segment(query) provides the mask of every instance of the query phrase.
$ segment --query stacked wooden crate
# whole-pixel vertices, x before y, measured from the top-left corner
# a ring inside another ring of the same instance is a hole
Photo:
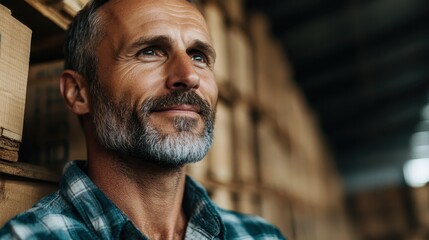
[[[0,4],[0,159],[14,161],[18,161],[18,155],[19,145],[22,139],[22,131],[23,127],[24,111],[29,61],[31,34],[31,30],[14,18],[9,10]]]
[[[73,18],[77,13],[89,0],[52,0],[48,1],[44,0],[24,0],[29,4],[40,12],[45,16],[60,27],[65,30],[68,26]]]
[[[411,231],[409,239],[413,239],[417,240],[424,239],[428,239],[429,237],[429,184],[424,185],[426,186],[411,188],[409,192],[410,196],[412,209],[413,209],[412,214],[415,220],[414,225],[415,225],[412,231]]]
[[[0,228],[11,218],[17,214],[26,210],[33,206],[42,197],[58,189],[59,173],[54,173],[44,167],[18,162],[2,162],[0,159]]]
[[[52,174],[44,168],[15,162],[18,160],[18,152],[22,138],[22,134],[27,83],[27,77],[29,65],[31,30],[25,26],[13,17],[8,9],[0,5],[0,226],[17,213],[25,210],[32,206],[40,197],[54,190],[58,181],[58,177]]]
[[[221,206],[242,212],[261,215],[278,226],[290,239],[333,239],[354,239],[344,208],[341,181],[331,161],[331,157],[320,135],[316,121],[309,110],[301,93],[294,83],[292,69],[281,47],[271,36],[268,22],[263,16],[255,14],[247,16],[243,10],[243,1],[201,1],[202,9],[209,26],[218,58],[216,62],[215,71],[220,91],[220,99],[218,104],[215,141],[207,159],[197,164],[189,166],[190,174],[205,184],[214,198]]]
[[[392,186],[381,189],[376,189],[350,194],[348,197],[348,203],[351,210],[352,208],[353,223],[360,235],[361,239],[416,239],[409,237],[413,231],[411,218],[412,218],[411,212],[409,208],[414,205],[418,211],[416,213],[418,222],[423,230],[427,225],[427,217],[423,216],[428,212],[424,210],[427,209],[427,197],[421,194],[427,195],[420,189],[416,189],[415,196],[423,196],[421,200],[425,201],[423,205],[420,201],[411,202],[406,198],[409,190],[401,187]]]

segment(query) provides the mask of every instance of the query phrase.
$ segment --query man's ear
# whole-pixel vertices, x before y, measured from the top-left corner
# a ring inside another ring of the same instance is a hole
[[[83,76],[77,72],[72,70],[64,70],[60,78],[60,90],[63,97],[68,108],[73,112],[78,115],[83,115],[89,112],[90,107],[89,104],[89,91],[88,86]]]

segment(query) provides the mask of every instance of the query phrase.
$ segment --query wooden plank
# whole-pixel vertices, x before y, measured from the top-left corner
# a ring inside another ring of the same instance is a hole
[[[50,170],[41,166],[31,164],[21,163],[12,163],[0,160],[0,173],[7,174],[15,176],[22,177],[30,179],[45,181],[55,183],[59,181],[61,174],[60,172]]]
[[[57,9],[48,5],[44,4],[42,1],[38,0],[25,0],[25,1],[37,10],[43,15],[49,19],[63,29],[66,30],[71,21],[72,17],[65,14],[64,14]]]
[[[37,10],[43,15],[48,18],[53,22],[63,29],[66,30],[68,26],[73,18],[83,7],[89,0],[56,0],[52,1],[40,0],[24,0],[29,4]]]
[[[18,152],[13,150],[9,150],[1,148],[0,149],[0,159],[6,160],[8,161],[17,162],[18,160]]]
[[[32,206],[41,198],[49,193],[53,192],[58,188],[57,184],[39,181],[29,181],[23,178],[19,178],[6,175],[0,173],[0,228],[11,218],[17,214],[24,211],[28,209]]]
[[[19,147],[20,143],[11,139],[1,136],[0,137],[0,148],[8,150],[17,151],[19,150]]]

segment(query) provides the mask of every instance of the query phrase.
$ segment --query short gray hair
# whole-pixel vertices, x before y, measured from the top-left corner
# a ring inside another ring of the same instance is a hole
[[[97,65],[98,61],[96,55],[96,47],[100,41],[103,33],[102,17],[95,11],[109,0],[93,0],[88,3],[74,18],[67,31],[63,50],[65,59],[64,68],[73,70],[78,72],[84,76],[90,85],[97,75]]]

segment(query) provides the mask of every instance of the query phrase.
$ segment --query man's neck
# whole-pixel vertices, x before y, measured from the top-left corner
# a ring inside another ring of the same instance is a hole
[[[176,169],[167,169],[142,162],[138,167],[131,167],[123,164],[124,160],[113,159],[112,155],[106,156],[97,155],[97,157],[89,156],[88,171],[88,175],[99,188],[115,203],[118,208],[122,210],[138,229],[151,239],[183,239],[185,233],[187,221],[182,207],[182,203],[185,185],[185,172],[183,167]]]

